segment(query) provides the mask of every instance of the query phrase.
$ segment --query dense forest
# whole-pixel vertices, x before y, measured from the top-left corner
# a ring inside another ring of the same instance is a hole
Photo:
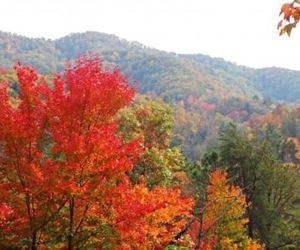
[[[300,249],[300,110],[298,106],[300,89],[300,72],[278,68],[254,69],[202,55],[182,55],[155,50],[134,42],[128,42],[112,35],[93,32],[74,34],[55,40],[33,39],[2,32],[0,36],[0,209],[0,249],[143,249],[185,250],[189,249],[218,250]]]
[[[140,94],[145,94],[151,98],[163,100],[173,107],[176,122],[174,130],[176,134],[171,143],[174,147],[180,145],[188,159],[199,160],[207,150],[215,147],[219,128],[230,121],[240,124],[247,122],[253,114],[261,115],[271,110],[273,104],[284,102],[291,104],[296,104],[300,95],[300,72],[276,68],[260,69],[256,70],[231,63],[219,58],[213,58],[203,55],[180,55],[149,48],[135,42],[128,42],[115,36],[95,32],[77,33],[56,40],[32,39],[8,33],[0,32],[0,66],[3,70],[11,68],[18,59],[25,64],[29,64],[36,68],[39,72],[48,74],[62,71],[67,60],[73,61],[78,56],[88,52],[99,53],[107,69],[111,69],[116,66],[120,68],[122,72],[128,76],[130,82]]]

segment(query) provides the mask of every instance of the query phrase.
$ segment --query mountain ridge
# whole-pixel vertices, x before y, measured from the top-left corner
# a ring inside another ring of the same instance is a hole
[[[161,99],[173,106],[175,123],[174,131],[175,137],[171,145],[180,145],[189,159],[199,159],[201,153],[214,146],[217,140],[219,130],[228,122],[233,122],[242,124],[248,121],[252,116],[265,114],[272,109],[272,103],[285,102],[292,105],[300,103],[300,71],[272,67],[257,69],[238,65],[220,58],[215,58],[200,54],[179,54],[157,50],[143,45],[137,42],[130,42],[113,35],[96,32],[74,33],[55,40],[30,38],[0,31],[0,68],[11,68],[17,60],[34,67],[41,73],[52,73],[58,71],[62,71],[66,60],[74,61],[78,56],[90,51],[100,55],[107,68],[119,67],[122,73],[128,76],[130,82],[136,81],[138,93]]]
[[[212,57],[208,55],[198,54],[179,54],[172,52],[168,52],[149,47],[135,41],[131,42],[112,34],[89,31],[82,33],[72,33],[68,35],[57,39],[35,38],[29,38],[25,36],[0,31],[0,67],[11,67],[18,60],[26,64],[30,64],[42,72],[53,72],[63,70],[65,60],[73,60],[78,56],[88,51],[92,51],[100,54],[105,61],[121,68],[121,70],[131,78],[142,83],[144,74],[138,75],[135,69],[138,62],[144,63],[147,60],[160,60],[170,65],[182,67],[184,72],[191,71],[183,68],[193,68],[194,71],[199,71],[202,75],[212,76],[214,80],[218,80],[234,89],[238,86],[237,92],[252,96],[256,95],[261,96],[275,97],[275,101],[297,102],[300,92],[293,82],[296,78],[300,90],[300,71],[275,67],[260,68],[256,69],[234,63],[223,59],[219,57]],[[270,93],[272,87],[278,84],[276,81],[265,90],[261,78],[265,81],[263,71],[268,71],[268,74],[278,71],[285,75],[293,75],[293,77],[287,85],[293,84],[293,89],[296,89],[296,93],[290,99],[282,95],[282,85],[277,94]],[[129,61],[135,61],[135,68],[130,70],[125,64]],[[153,61],[150,65],[144,65],[151,68],[154,65]],[[236,79],[240,82],[235,83]]]

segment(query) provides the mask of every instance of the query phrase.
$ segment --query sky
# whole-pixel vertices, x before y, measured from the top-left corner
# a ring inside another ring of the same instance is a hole
[[[0,30],[19,34],[31,37],[41,37],[53,39],[61,37],[74,32],[97,31],[116,35],[131,41],[137,41],[147,46],[166,51],[180,53],[199,53],[216,57],[220,57],[238,64],[257,68],[275,66],[300,70],[300,27],[293,32],[291,39],[285,36],[279,37],[276,27],[279,20],[279,11],[282,4],[289,0],[180,0],[2,0],[0,11]]]

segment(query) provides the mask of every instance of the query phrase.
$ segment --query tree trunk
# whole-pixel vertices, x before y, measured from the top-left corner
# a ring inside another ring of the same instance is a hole
[[[72,197],[71,199],[70,197],[69,204],[69,224],[68,241],[68,250],[73,250],[73,242],[74,234],[73,236],[74,219],[74,203],[75,205],[74,197]]]
[[[249,220],[248,225],[247,223],[248,235],[252,240],[254,236],[253,233],[253,224],[251,216],[250,208],[248,206],[246,209],[246,214]],[[248,204],[248,201],[247,202]]]
[[[200,249],[200,246],[203,234],[202,235],[203,231],[203,215],[202,213],[200,220],[200,226],[196,242],[195,249],[195,250]]]
[[[31,250],[37,250],[38,249],[37,242],[37,233],[38,232],[34,231],[33,230],[32,235]]]

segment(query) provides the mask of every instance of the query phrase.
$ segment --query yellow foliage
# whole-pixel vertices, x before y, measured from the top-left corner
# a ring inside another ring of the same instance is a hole
[[[211,173],[209,185],[207,189],[207,200],[204,209],[202,219],[202,226],[199,226],[198,230],[202,230],[201,235],[202,238],[199,247],[199,249],[209,250],[218,247],[218,249],[227,250],[260,250],[264,247],[248,238],[246,234],[246,225],[249,219],[245,217],[245,212],[248,205],[245,197],[240,188],[229,183],[227,178],[227,174],[218,170]]]

